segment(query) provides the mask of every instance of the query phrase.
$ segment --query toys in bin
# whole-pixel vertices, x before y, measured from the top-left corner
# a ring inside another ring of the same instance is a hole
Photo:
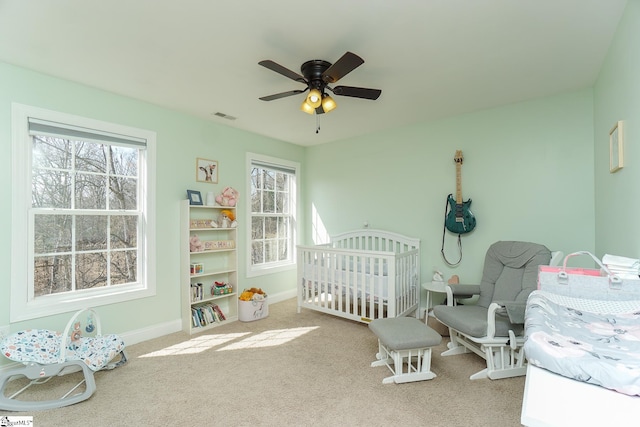
[[[262,319],[268,316],[268,300],[267,295],[261,288],[250,288],[245,290],[239,295],[238,310],[238,320],[244,322],[248,322]]]
[[[252,288],[244,290],[238,298],[242,301],[257,301],[264,300],[268,295],[260,288],[256,288]]]
[[[227,283],[223,282],[215,281],[211,288],[211,294],[215,296],[216,295],[222,295],[229,294],[233,292],[233,289],[231,285]]]

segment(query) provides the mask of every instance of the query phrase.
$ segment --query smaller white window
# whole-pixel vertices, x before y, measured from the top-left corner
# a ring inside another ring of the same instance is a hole
[[[269,157],[248,153],[247,157],[248,177],[248,185],[247,192],[249,199],[247,203],[248,233],[248,269],[247,276],[253,276],[292,268],[296,263],[297,217],[298,183],[299,167],[297,163]]]

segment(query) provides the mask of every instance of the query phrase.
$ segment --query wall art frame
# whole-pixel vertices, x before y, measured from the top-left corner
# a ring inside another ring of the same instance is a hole
[[[218,184],[218,161],[201,158],[196,158],[196,181],[214,184]]]
[[[609,143],[610,165],[610,173],[616,172],[623,168],[624,164],[624,144],[623,121],[618,121],[611,129],[609,133]]]

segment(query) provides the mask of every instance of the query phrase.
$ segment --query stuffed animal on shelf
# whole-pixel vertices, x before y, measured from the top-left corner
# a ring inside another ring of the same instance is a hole
[[[190,252],[199,252],[204,250],[204,246],[197,235],[192,235],[190,238]]]
[[[233,228],[237,227],[237,222],[235,219],[235,214],[232,210],[226,209],[220,211],[220,217],[219,221],[220,227],[225,228]]]
[[[239,196],[239,192],[231,187],[226,187],[215,199],[220,206],[224,206],[235,207],[237,203]]]

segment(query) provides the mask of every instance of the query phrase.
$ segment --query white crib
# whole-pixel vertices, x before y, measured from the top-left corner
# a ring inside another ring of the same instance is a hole
[[[357,321],[366,322],[379,318],[406,316],[414,311],[417,317],[420,300],[420,243],[419,239],[381,230],[362,229],[333,236],[330,244],[311,246],[298,246],[298,313],[302,307]]]

